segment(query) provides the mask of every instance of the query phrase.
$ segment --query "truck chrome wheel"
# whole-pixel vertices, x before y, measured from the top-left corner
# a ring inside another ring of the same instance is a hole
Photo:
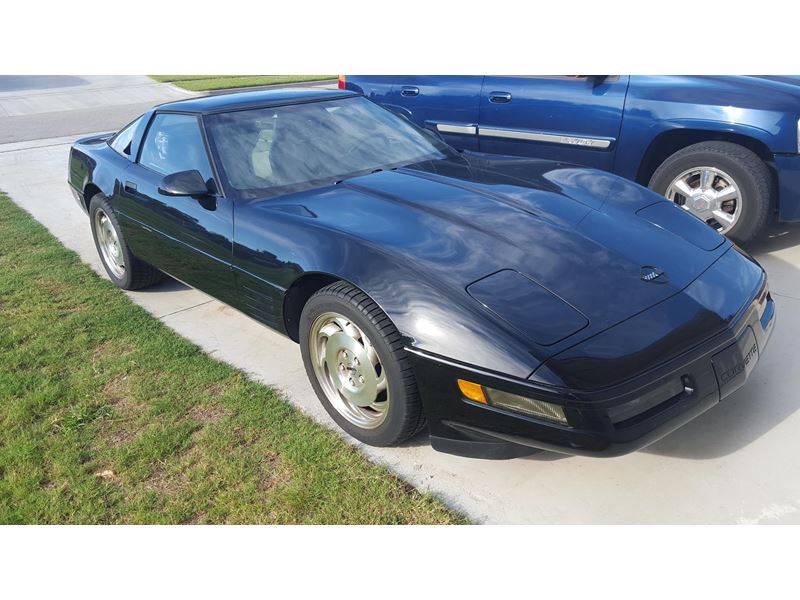
[[[742,202],[739,187],[727,173],[715,167],[704,166],[686,170],[673,180],[667,189],[666,197],[680,206],[692,213],[724,235],[737,223],[741,214]]]
[[[111,221],[108,216],[102,209],[98,209],[95,213],[95,219],[96,233],[102,258],[105,263],[115,276],[121,279],[125,274],[125,265],[123,251],[116,231]]]
[[[390,400],[386,375],[376,350],[365,334],[349,318],[334,312],[326,312],[316,317],[309,331],[308,346],[314,373],[328,400],[338,413],[351,423],[363,429],[373,429],[379,427],[386,418]]]

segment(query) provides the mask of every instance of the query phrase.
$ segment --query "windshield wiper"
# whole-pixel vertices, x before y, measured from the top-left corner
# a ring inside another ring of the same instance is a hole
[[[334,185],[338,185],[349,179],[356,177],[362,176],[367,173],[372,174],[384,171],[384,168],[377,168],[370,171],[365,171],[357,172],[342,179],[336,180],[334,181]],[[392,170],[396,170],[396,167],[391,169]]]

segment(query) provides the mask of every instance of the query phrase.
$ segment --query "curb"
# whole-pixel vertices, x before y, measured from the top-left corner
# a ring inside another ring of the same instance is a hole
[[[198,93],[212,96],[251,91],[287,88],[322,87],[333,85],[337,85],[338,79],[328,79],[326,80],[318,80],[302,82],[262,85],[223,89],[221,90],[209,90]]]

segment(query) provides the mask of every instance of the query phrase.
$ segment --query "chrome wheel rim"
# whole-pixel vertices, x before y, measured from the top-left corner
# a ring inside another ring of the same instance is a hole
[[[116,231],[108,216],[102,209],[98,209],[95,214],[95,229],[102,259],[111,272],[118,278],[123,278],[126,270],[122,248]]]
[[[739,220],[741,213],[742,201],[740,189],[732,177],[720,169],[713,167],[703,166],[686,170],[675,178],[667,189],[666,197],[693,214],[723,234],[731,230]]]
[[[387,417],[390,399],[386,374],[376,349],[362,330],[346,317],[334,312],[326,312],[316,317],[309,331],[308,346],[315,375],[327,398],[336,411],[351,423],[363,429],[374,429],[380,426]]]

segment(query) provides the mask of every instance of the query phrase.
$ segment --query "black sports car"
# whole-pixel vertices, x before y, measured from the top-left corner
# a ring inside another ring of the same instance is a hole
[[[518,455],[536,447],[577,454],[614,455],[637,449],[690,420],[742,385],[763,351],[774,324],[774,307],[763,270],[753,259],[695,217],[647,189],[608,173],[554,162],[456,152],[432,134],[350,91],[296,89],[215,96],[160,105],[113,135],[80,139],[70,151],[69,180],[78,203],[89,215],[96,244],[110,279],[126,290],[158,282],[162,272],[206,292],[298,342],[312,386],[334,420],[349,433],[366,444],[395,446],[429,425],[433,448],[463,455],[498,458]]]

